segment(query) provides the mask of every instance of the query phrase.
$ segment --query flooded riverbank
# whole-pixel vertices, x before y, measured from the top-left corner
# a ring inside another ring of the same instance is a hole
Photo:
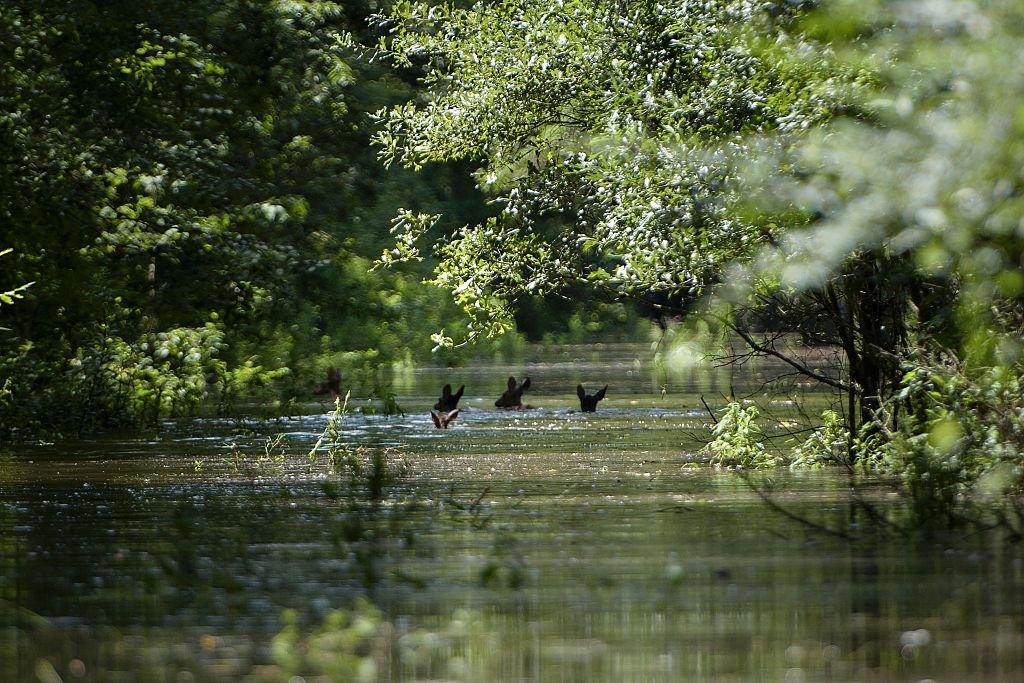
[[[619,348],[518,365],[484,364],[460,370],[426,367],[399,378],[395,386],[406,416],[344,414],[338,425],[346,444],[390,451],[397,472],[378,501],[353,490],[321,460],[306,457],[327,424],[326,405],[308,405],[310,414],[277,420],[209,419],[167,423],[161,433],[27,447],[3,456],[0,484],[0,680],[168,680],[326,680],[354,675],[383,680],[608,681],[1022,680],[1024,671],[1024,552],[988,537],[907,541],[870,528],[851,508],[844,479],[834,472],[768,474],[785,508],[855,537],[852,541],[820,533],[767,509],[738,476],[709,468],[698,451],[710,420],[698,396],[705,393],[714,409],[729,390],[751,391],[771,378],[773,368],[661,377],[640,349]],[[463,411],[452,430],[434,430],[427,412],[444,382],[468,385]],[[510,414],[492,408],[508,374],[534,378],[525,399],[538,409]],[[612,387],[596,414],[580,414],[573,388],[579,380]],[[280,438],[275,455],[258,464],[268,437]],[[351,657],[356,675],[322,663]],[[786,397],[760,397],[784,412]],[[359,618],[359,600],[380,611]],[[242,466],[232,460],[232,447],[250,457]],[[373,636],[349,633],[358,622]]]

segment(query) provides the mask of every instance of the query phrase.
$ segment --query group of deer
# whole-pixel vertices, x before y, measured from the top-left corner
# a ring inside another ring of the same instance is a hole
[[[435,427],[446,429],[459,415],[458,401],[463,397],[465,386],[460,386],[459,390],[453,394],[451,384],[446,384],[442,390],[442,394],[430,414]],[[496,407],[508,410],[522,410],[531,409],[535,406],[522,404],[522,395],[530,387],[531,381],[526,377],[521,383],[517,383],[514,377],[508,377],[507,389],[495,402]],[[330,368],[327,373],[327,379],[312,391],[316,395],[330,394],[333,399],[337,399],[340,394],[341,374],[336,368]],[[607,385],[592,394],[588,394],[580,383],[575,389],[580,402],[580,411],[585,412],[595,412],[598,402],[605,398]]]
[[[430,414],[435,427],[446,430],[459,414],[460,410],[457,406],[464,392],[465,386],[460,386],[459,390],[453,393],[451,385],[447,384],[443,387],[441,397],[434,406]],[[530,386],[531,380],[527,377],[519,384],[514,377],[508,377],[507,389],[495,402],[496,407],[508,410],[526,410],[534,407],[522,403],[522,395]],[[607,385],[592,394],[588,394],[580,383],[575,390],[580,401],[580,408],[582,412],[595,412],[598,402],[604,398],[607,390]]]

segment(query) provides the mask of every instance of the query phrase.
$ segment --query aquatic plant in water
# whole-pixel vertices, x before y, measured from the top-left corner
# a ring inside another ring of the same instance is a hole
[[[385,486],[397,480],[407,469],[407,463],[398,450],[393,448],[369,448],[359,445],[353,445],[344,438],[340,426],[341,419],[348,410],[349,394],[347,393],[344,400],[336,399],[335,408],[329,416],[326,426],[307,456],[310,461],[315,461],[321,457],[325,459],[332,473],[340,477],[347,477],[348,487],[364,489],[371,500],[382,500]]]
[[[807,438],[793,446],[788,458],[791,469],[837,466],[847,471],[856,502],[874,518],[901,532],[928,529],[966,527],[1003,530],[1012,540],[1024,537],[1024,400],[1021,377],[1011,366],[972,368],[948,354],[936,357],[921,356],[907,362],[899,391],[881,404],[875,414],[853,435],[841,417],[833,410],[822,412],[822,422]],[[769,454],[757,409],[733,402],[713,429],[713,440],[705,447],[718,467],[767,468],[779,466],[786,458]],[[906,504],[885,512],[858,495],[866,482],[889,485],[901,493]]]
[[[826,410],[821,414],[822,423],[820,427],[815,428],[807,438],[791,450],[790,469],[817,469],[830,465],[842,464],[849,459],[850,445],[849,433],[841,416],[835,410]]]
[[[719,467],[750,468],[765,468],[777,466],[781,460],[767,449],[762,439],[763,433],[757,421],[760,412],[754,405],[744,407],[735,401],[728,405],[725,413],[712,428],[713,439],[702,449],[711,454],[711,463]]]
[[[261,477],[280,475],[286,460],[287,454],[284,435],[278,435],[271,437],[267,437],[262,446],[262,450],[254,454],[250,454],[237,443],[231,444],[230,463],[233,472],[244,476],[254,483]],[[197,465],[197,472],[201,469],[202,465],[200,461]]]

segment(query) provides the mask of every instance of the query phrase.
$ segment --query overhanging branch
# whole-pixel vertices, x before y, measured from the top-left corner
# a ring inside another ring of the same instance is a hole
[[[777,358],[794,368],[800,373],[806,376],[845,392],[853,391],[859,393],[856,388],[839,380],[834,379],[809,368],[802,364],[797,362],[770,346],[758,343],[753,337],[735,325],[725,320],[720,319],[726,326],[738,335],[755,351]]]

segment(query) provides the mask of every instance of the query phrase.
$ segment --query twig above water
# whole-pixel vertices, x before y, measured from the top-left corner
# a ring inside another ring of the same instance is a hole
[[[718,419],[717,417],[711,408],[705,400],[703,395],[701,395],[700,399],[703,405],[713,420],[717,425]]]

